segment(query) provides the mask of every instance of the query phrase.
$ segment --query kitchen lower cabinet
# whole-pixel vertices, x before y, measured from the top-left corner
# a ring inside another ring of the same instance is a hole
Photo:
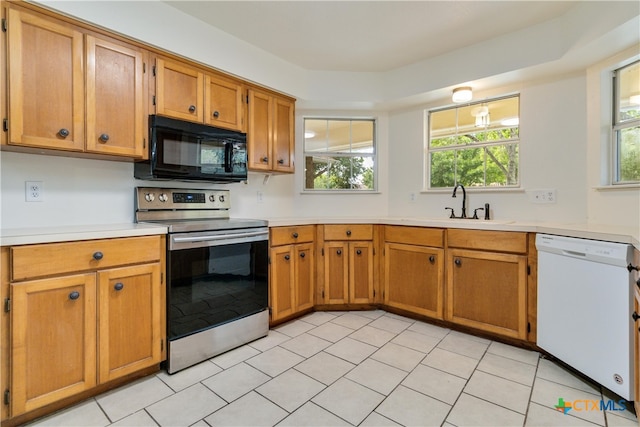
[[[159,364],[163,358],[165,329],[163,316],[165,293],[162,287],[165,241],[165,236],[147,236],[141,237],[30,245],[10,247],[8,300],[10,337],[7,356],[11,367],[7,393],[12,418],[90,390],[97,386]]]
[[[315,253],[313,240],[314,238],[315,226],[302,226],[298,227],[279,227],[271,229],[270,241],[271,245],[270,254],[270,295],[271,321],[275,322],[310,309],[314,306],[315,272]]]
[[[527,340],[527,237],[526,233],[492,232],[471,230],[449,229],[447,259],[446,312],[445,319],[451,322],[507,337]],[[507,248],[522,253],[500,253],[491,250]],[[455,245],[470,247],[474,249],[455,248]]]
[[[374,302],[375,295],[374,290],[374,258],[373,225],[355,224],[357,225],[324,225],[324,241],[322,253],[324,259],[323,284],[321,295],[325,304],[369,304]]]

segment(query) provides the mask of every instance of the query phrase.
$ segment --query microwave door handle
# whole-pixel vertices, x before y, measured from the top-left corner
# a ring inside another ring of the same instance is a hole
[[[224,163],[225,172],[229,173],[234,171],[233,170],[232,160],[233,148],[233,144],[229,142],[225,143]]]

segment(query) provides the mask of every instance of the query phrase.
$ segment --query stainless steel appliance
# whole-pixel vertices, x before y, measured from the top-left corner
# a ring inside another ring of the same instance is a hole
[[[136,191],[136,221],[160,223],[168,226],[166,262],[167,266],[167,317],[168,357],[166,366],[170,374],[268,334],[268,223],[263,220],[229,218],[229,190],[178,189],[138,187]]]
[[[247,177],[247,161],[246,134],[214,127],[202,124],[173,119],[161,116],[151,115],[149,119],[149,154],[147,160],[136,162],[134,166],[134,178],[148,180],[173,180],[217,182],[221,183],[245,181]]]

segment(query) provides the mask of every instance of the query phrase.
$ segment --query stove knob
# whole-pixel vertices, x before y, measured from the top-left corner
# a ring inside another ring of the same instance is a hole
[[[166,193],[163,193],[159,195],[158,198],[160,202],[166,202],[168,199],[168,197]]]
[[[155,195],[152,193],[146,193],[145,196],[145,200],[148,202],[153,202],[155,198]]]
[[[215,202],[215,197],[214,195],[210,195],[209,197],[209,201],[211,202]]]
[[[223,203],[225,201],[225,197],[224,195],[220,195],[219,197],[219,201]]]

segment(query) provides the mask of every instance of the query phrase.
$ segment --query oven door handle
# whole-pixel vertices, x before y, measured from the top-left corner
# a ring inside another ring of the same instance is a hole
[[[236,233],[232,234],[212,235],[205,236],[183,237],[173,237],[173,241],[176,243],[199,242],[200,241],[218,241],[242,238],[256,237],[261,236],[268,237],[268,231],[260,231],[258,232]]]

